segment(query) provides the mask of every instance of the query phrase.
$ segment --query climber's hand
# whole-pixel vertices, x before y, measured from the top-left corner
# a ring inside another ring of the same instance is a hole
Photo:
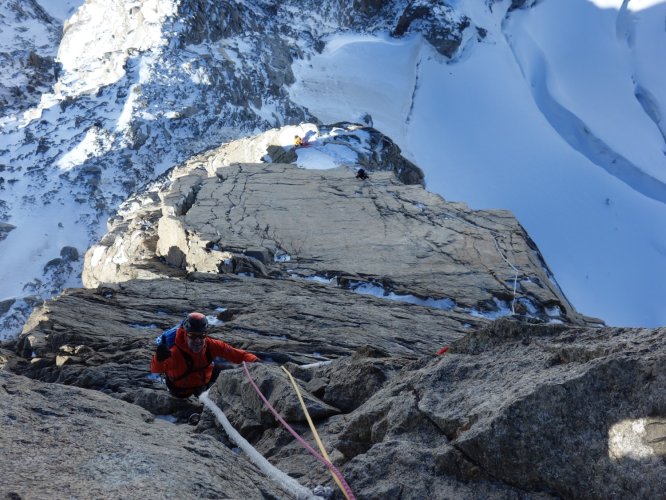
[[[157,361],[162,362],[169,358],[171,355],[170,349],[167,346],[166,337],[162,335],[161,341],[158,345],[156,351],[156,357]]]

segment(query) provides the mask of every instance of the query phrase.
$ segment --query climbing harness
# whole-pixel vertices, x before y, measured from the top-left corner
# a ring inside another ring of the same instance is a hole
[[[250,383],[266,406],[273,415],[308,451],[311,454],[326,466],[331,472],[337,476],[343,486],[346,497],[351,500],[356,500],[350,488],[339,471],[334,465],[315,450],[293,429],[275,409],[265,397],[253,379],[247,367],[247,364],[244,360],[242,364],[246,375]]]

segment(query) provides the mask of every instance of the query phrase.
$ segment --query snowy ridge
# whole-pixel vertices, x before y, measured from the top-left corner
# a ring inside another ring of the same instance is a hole
[[[20,297],[32,295],[31,304],[48,297],[69,286],[80,286],[81,260],[60,265],[55,281],[46,268],[47,263],[60,258],[60,250],[67,246],[78,248],[80,255],[103,233],[106,220],[125,197],[161,173],[196,153],[243,135],[246,131],[267,128],[293,114],[296,121],[307,116],[299,107],[286,108],[285,99],[277,96],[272,104],[273,113],[251,111],[246,99],[253,98],[261,108],[261,88],[268,92],[262,67],[253,60],[252,54],[261,52],[261,39],[243,43],[233,37],[226,42],[226,51],[221,52],[206,43],[182,49],[184,39],[191,38],[188,27],[177,17],[159,17],[164,22],[160,30],[135,31],[132,46],[109,47],[109,54],[93,50],[83,51],[84,59],[72,59],[53,92],[43,95],[39,105],[21,114],[10,114],[0,117],[0,159],[3,195],[0,205],[0,219],[16,226],[0,244],[6,264],[0,296],[6,316],[1,328],[6,335],[17,333],[32,307]],[[144,11],[162,16],[169,12],[167,3],[148,2],[138,11],[134,1],[109,3],[91,2],[68,22],[66,40],[79,48],[94,46],[96,37],[110,42],[114,39],[109,31],[105,36],[98,31],[109,26],[118,31],[133,30]],[[239,82],[255,81],[255,93],[243,91]],[[227,57],[231,50],[238,50],[236,62],[232,64]],[[98,24],[101,18],[115,21]]]
[[[104,86],[113,84],[124,76],[126,63],[131,54],[156,49],[167,42],[162,32],[166,18],[176,13],[176,4],[174,0],[115,1],[101,0],[87,0],[64,25],[64,34],[58,52],[58,59],[62,65],[63,73],[55,87],[56,94],[73,97],[86,93],[91,93]]]

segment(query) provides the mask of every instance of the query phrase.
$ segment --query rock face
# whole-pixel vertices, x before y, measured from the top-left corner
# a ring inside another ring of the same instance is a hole
[[[502,319],[491,326],[452,343],[450,351],[442,358],[424,357],[410,364],[394,356],[358,353],[351,358],[313,369],[295,371],[322,402],[347,410],[318,424],[321,436],[335,451],[360,498],[557,498],[659,497],[666,483],[663,441],[666,434],[664,383],[664,329],[648,331],[608,329],[585,330],[556,326],[528,326]],[[252,415],[237,396],[242,374],[229,371],[216,387],[236,426],[249,421],[261,422],[261,410]],[[296,446],[276,450],[274,438],[263,435],[257,445],[289,468]],[[368,380],[369,392],[351,390],[362,379]],[[252,370],[260,380],[277,378],[262,374],[263,366]],[[286,413],[296,402],[279,399]]]
[[[142,277],[171,276],[175,267],[189,272],[228,273],[248,273],[256,276],[295,277],[324,280],[345,288],[457,311],[470,317],[497,317],[515,312],[538,319],[583,324],[591,319],[581,318],[561,293],[532,241],[510,213],[499,211],[471,211],[462,203],[449,203],[417,186],[403,184],[394,177],[402,172],[407,179],[418,178],[418,168],[405,164],[388,172],[377,169],[366,159],[377,155],[376,147],[386,141],[369,141],[369,152],[360,147],[366,130],[349,126],[330,137],[331,128],[316,128],[319,139],[312,145],[322,157],[333,147],[337,156],[342,148],[348,148],[347,165],[329,170],[304,170],[289,164],[234,163],[239,154],[229,154],[237,144],[212,151],[172,171],[168,181],[156,184],[153,190],[130,202],[111,225],[108,235],[87,253],[84,277],[85,286]],[[361,181],[354,176],[354,167],[362,166],[373,173],[371,181]],[[255,138],[254,142],[271,143],[265,135]],[[346,132],[347,141],[339,139]]]
[[[0,231],[0,250],[11,269],[21,269],[21,279],[6,279],[0,287],[0,295],[13,300],[11,308],[0,314],[0,332],[9,336],[19,333],[36,297],[47,299],[67,286],[78,286],[81,264],[62,267],[55,282],[45,265],[57,257],[61,245],[75,246],[82,252],[104,233],[104,222],[124,199],[172,167],[216,145],[275,127],[318,120],[289,97],[289,85],[293,83],[292,63],[321,51],[328,36],[337,32],[389,33],[396,37],[421,34],[446,56],[455,57],[464,41],[476,39],[474,20],[441,2],[316,2],[309,0],[270,2],[212,2],[208,0],[116,0],[86,0],[65,20],[55,20],[34,0],[11,0],[0,5],[0,31],[10,34],[0,40],[0,57],[8,77],[0,79],[0,133],[3,145],[0,149],[0,223],[37,219],[44,228],[42,240],[24,253],[12,254],[5,249],[28,245],[20,234],[32,230],[21,226],[3,241],[6,231]]]
[[[257,476],[228,448],[219,445],[209,436],[189,433],[183,428],[159,419],[137,406],[114,399],[99,392],[53,383],[44,391],[44,384],[2,371],[0,377],[3,391],[0,415],[3,425],[2,449],[3,483],[0,488],[4,498],[50,498],[54,496],[65,498],[120,498],[194,497],[227,498],[232,494],[248,498],[284,497],[284,493],[267,479]]]
[[[332,129],[309,127],[319,133],[309,152],[273,147],[279,134],[294,134],[292,127],[230,144],[193,159],[168,173],[146,192],[128,200],[102,240],[86,254],[86,289],[70,289],[35,310],[19,339],[0,348],[1,493],[12,498],[45,496],[55,489],[67,497],[145,497],[288,498],[291,494],[249,461],[228,438],[212,412],[195,398],[176,399],[148,369],[156,336],[194,309],[207,313],[213,336],[260,355],[264,363],[248,365],[250,375],[282,416],[311,443],[315,443],[294,391],[279,364],[293,373],[320,436],[358,499],[482,498],[659,498],[666,489],[666,330],[602,328],[599,321],[579,315],[559,291],[537,249],[509,212],[474,211],[429,193],[419,185],[400,182],[395,168],[369,168],[370,180],[355,179],[355,170],[381,141],[364,141],[369,131],[347,127],[336,131],[347,138],[326,144]],[[325,467],[300,446],[264,407],[242,370],[226,364],[209,394],[235,427],[270,462],[324,498],[342,498]],[[343,164],[328,170],[306,170],[289,163],[269,163],[271,158],[292,158],[297,164],[309,155],[331,154],[331,145]],[[247,152],[256,150],[256,140],[265,142],[264,164]],[[339,153],[343,143],[354,144],[357,156]],[[195,428],[184,424],[193,413],[202,414]]]

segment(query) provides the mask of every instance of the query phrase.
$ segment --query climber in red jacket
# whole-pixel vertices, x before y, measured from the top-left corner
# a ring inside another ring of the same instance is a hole
[[[151,373],[165,373],[167,386],[174,396],[185,398],[194,394],[198,396],[208,388],[214,381],[214,358],[220,357],[235,363],[260,361],[258,357],[248,352],[234,348],[222,341],[207,336],[208,322],[205,316],[197,311],[189,314],[185,321],[178,327],[173,345],[169,347],[164,334],[151,361]]]

